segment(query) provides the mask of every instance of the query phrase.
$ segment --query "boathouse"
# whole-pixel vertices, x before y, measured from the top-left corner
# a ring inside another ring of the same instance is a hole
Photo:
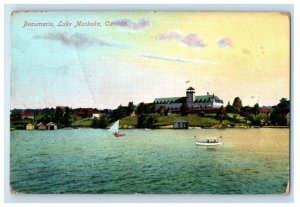
[[[57,129],[57,125],[55,123],[51,122],[47,124],[47,129],[50,130],[56,130]]]
[[[177,120],[173,122],[173,128],[176,129],[188,129],[188,122],[185,120]]]
[[[29,122],[26,126],[26,130],[34,130],[34,125],[30,123]]]
[[[37,125],[37,129],[40,130],[47,130],[47,125],[45,123],[41,122],[38,124]]]

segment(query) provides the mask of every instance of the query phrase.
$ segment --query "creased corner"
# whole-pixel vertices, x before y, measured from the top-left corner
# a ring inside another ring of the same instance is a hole
[[[284,195],[288,195],[290,192],[290,179],[287,183],[286,190],[284,194]]]

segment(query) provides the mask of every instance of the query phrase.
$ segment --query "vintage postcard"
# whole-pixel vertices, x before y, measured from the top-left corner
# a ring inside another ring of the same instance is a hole
[[[248,194],[288,194],[290,177],[290,13],[270,12],[222,12],[104,11],[14,11],[11,15],[11,83],[10,120],[10,187],[12,193],[39,194]]]

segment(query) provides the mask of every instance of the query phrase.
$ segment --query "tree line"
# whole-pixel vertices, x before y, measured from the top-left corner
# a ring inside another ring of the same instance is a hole
[[[287,125],[289,122],[287,114],[290,112],[290,101],[285,98],[280,99],[278,104],[270,107],[270,113],[266,114],[259,113],[260,107],[258,103],[253,106],[243,106],[242,101],[239,97],[235,97],[231,105],[230,102],[224,107],[219,108],[215,113],[215,118],[221,121],[221,124],[224,119],[229,119],[232,121],[236,120],[236,115],[239,115],[243,117],[254,125],[258,126],[265,125]],[[142,102],[135,106],[133,102],[129,102],[127,106],[120,105],[115,110],[107,109],[99,110],[96,108],[92,109],[102,115],[98,118],[93,118],[92,123],[92,127],[97,128],[107,128],[112,123],[127,116],[133,115],[137,116],[137,128],[155,128],[155,123],[157,123],[157,115],[166,116],[170,112],[162,106],[156,111],[153,103],[144,103]],[[23,112],[31,112],[35,117],[35,122],[45,122],[43,123],[55,122],[59,128],[66,127],[71,127],[72,123],[80,119],[77,115],[80,109],[80,108],[73,109],[65,106],[64,109],[59,107],[55,108],[33,109],[22,110],[18,109],[11,110],[11,121],[21,120],[20,113]],[[183,103],[178,112],[180,115],[185,116],[190,113],[189,109],[186,103]],[[198,112],[200,116],[204,116],[205,112]],[[232,117],[227,116],[230,114],[237,114]]]
[[[278,104],[273,106],[267,107],[260,107],[258,103],[256,103],[253,107],[249,106],[243,106],[242,101],[239,97],[236,97],[231,105],[229,101],[226,107],[225,106],[226,112],[227,113],[233,113],[238,114],[243,117],[244,117],[252,123],[252,125],[258,126],[265,125],[275,125],[284,126],[289,124],[289,120],[288,113],[290,113],[290,101],[286,98],[282,98],[280,99]],[[260,113],[260,108],[265,108],[270,111],[268,112]]]

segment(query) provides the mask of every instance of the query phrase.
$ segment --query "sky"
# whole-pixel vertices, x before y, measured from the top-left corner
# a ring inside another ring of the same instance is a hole
[[[191,85],[195,90],[195,95],[203,95],[207,93],[213,93],[223,100],[225,105],[236,97],[240,97],[243,104],[252,106],[257,102],[261,105],[276,105],[282,97],[290,98],[290,26],[289,17],[286,13],[226,12],[221,13],[205,12],[65,12],[18,12],[13,14],[11,24],[11,108],[40,108],[60,106],[78,107],[115,108],[120,105],[127,105],[131,100],[136,104],[141,102],[150,103],[156,98],[163,97],[175,97],[185,96],[186,89]],[[77,21],[101,23],[101,26],[75,26]],[[28,23],[50,23],[54,26],[24,26]],[[118,22],[124,26],[105,26],[106,22]],[[61,21],[72,23],[72,26],[58,26]]]

